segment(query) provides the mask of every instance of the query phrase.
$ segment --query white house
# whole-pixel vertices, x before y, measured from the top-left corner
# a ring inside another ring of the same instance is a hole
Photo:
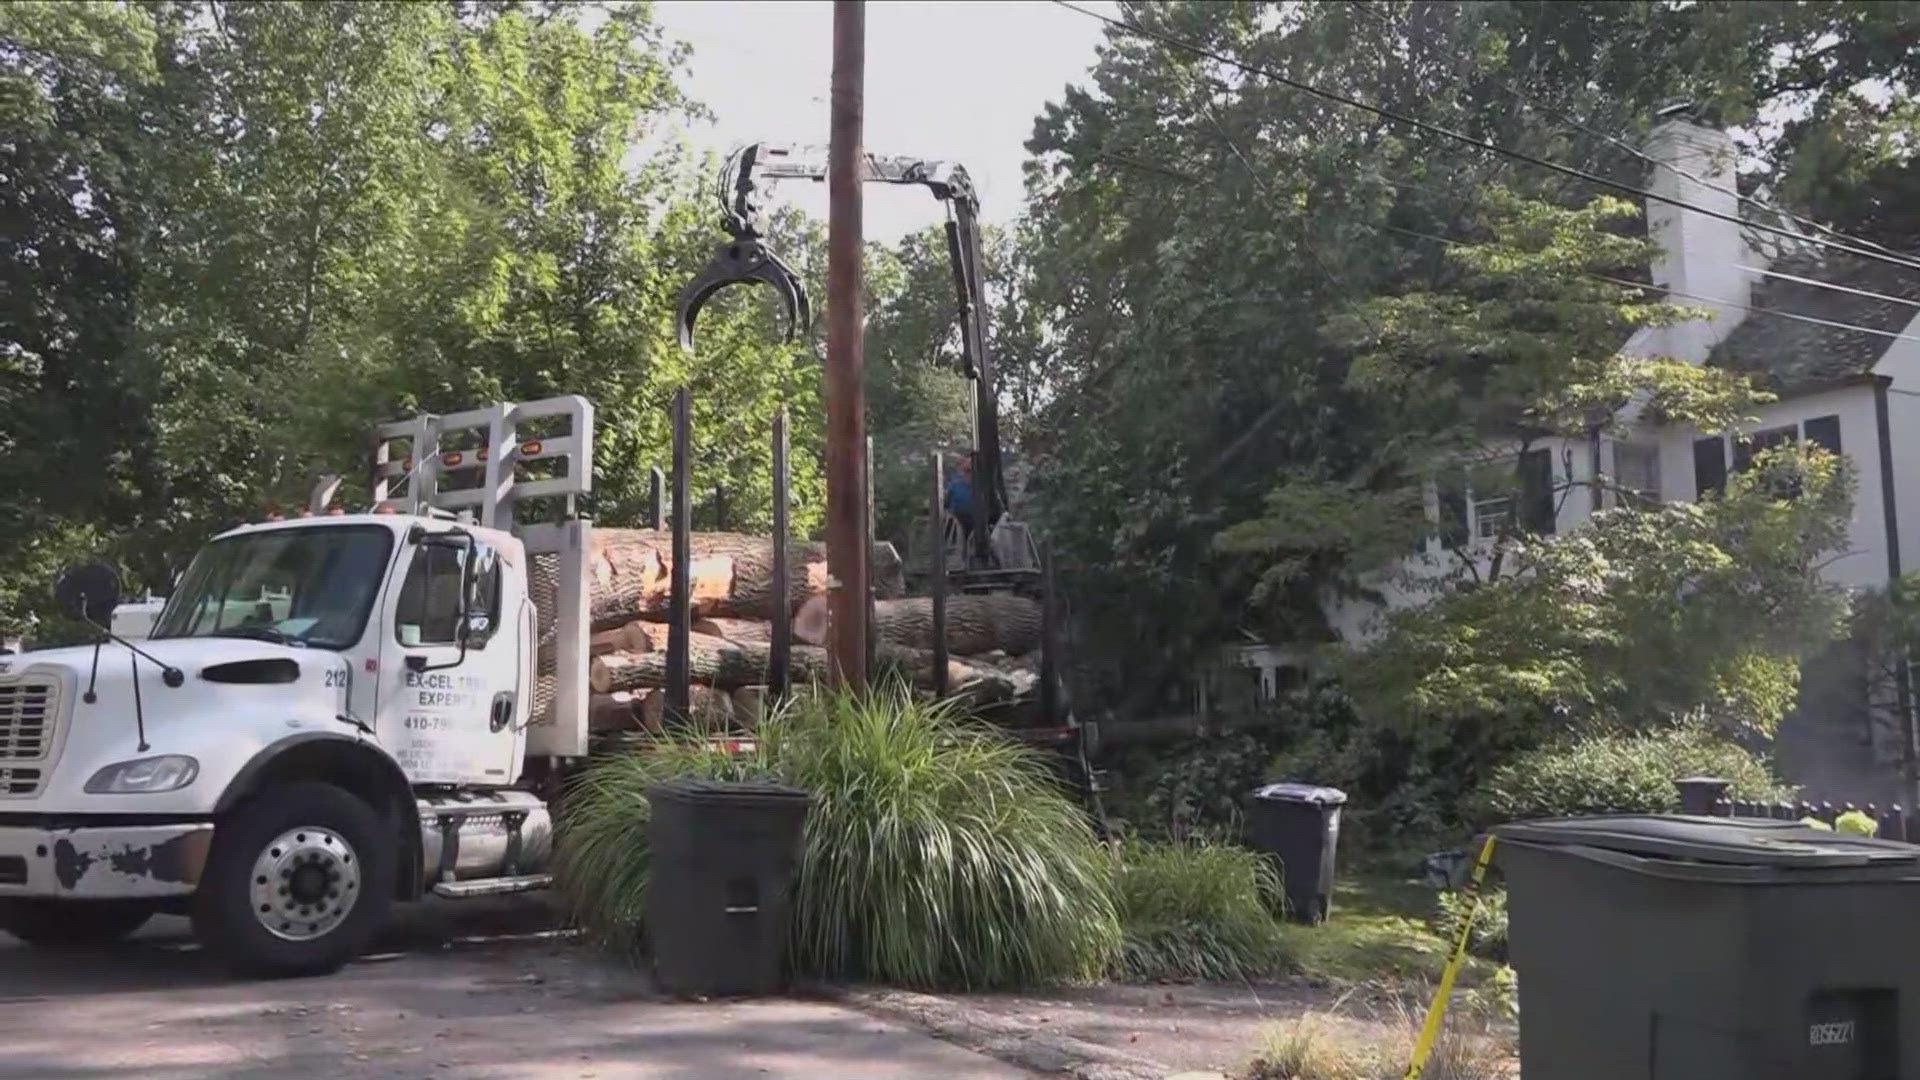
[[[1492,537],[1509,515],[1520,514],[1545,533],[1571,530],[1622,496],[1591,481],[1604,474],[1617,486],[1665,501],[1691,501],[1719,487],[1759,449],[1788,440],[1808,440],[1848,456],[1859,482],[1848,548],[1825,571],[1834,581],[1857,587],[1882,586],[1908,568],[1920,568],[1920,270],[1798,243],[1700,210],[1751,220],[1755,213],[1735,196],[1734,147],[1728,134],[1677,119],[1655,130],[1646,149],[1650,157],[1671,167],[1652,166],[1646,187],[1688,207],[1648,200],[1649,232],[1661,249],[1650,275],[1679,305],[1711,311],[1711,317],[1640,331],[1622,347],[1627,354],[1670,357],[1752,373],[1779,398],[1757,410],[1757,422],[1734,434],[1709,435],[1687,427],[1630,424],[1628,435],[1584,444],[1544,440],[1521,465],[1521,496],[1429,495],[1429,514],[1442,526],[1475,538]],[[1383,611],[1421,599],[1421,583],[1446,572],[1455,558],[1437,538],[1399,570],[1372,583],[1381,597],[1377,602],[1342,600],[1328,605],[1335,628],[1346,641],[1364,640],[1376,632]]]
[[[1630,355],[1665,356],[1752,373],[1779,398],[1757,410],[1756,422],[1731,435],[1628,421],[1629,434],[1581,445],[1550,441],[1520,463],[1521,495],[1476,499],[1470,490],[1444,498],[1429,494],[1429,514],[1445,529],[1474,539],[1492,536],[1507,515],[1521,514],[1542,532],[1569,531],[1622,496],[1590,482],[1600,473],[1620,486],[1663,501],[1691,501],[1720,486],[1760,448],[1803,439],[1846,455],[1858,481],[1848,548],[1824,570],[1831,580],[1852,587],[1877,587],[1920,565],[1920,269],[1835,251],[1751,227],[1755,221],[1786,229],[1789,223],[1737,198],[1733,140],[1725,133],[1681,119],[1662,124],[1649,139],[1647,189],[1686,205],[1647,200],[1648,228],[1660,251],[1650,274],[1676,304],[1711,312],[1710,317],[1639,332],[1622,347]],[[1800,713],[1782,728],[1780,750],[1791,774],[1827,797],[1881,797],[1912,789],[1886,780],[1912,736],[1906,730],[1869,731],[1857,718],[1869,710],[1838,706],[1853,666],[1837,653],[1808,668]],[[1459,558],[1433,538],[1422,554],[1373,582],[1378,600],[1329,602],[1330,620],[1344,640],[1361,641],[1376,634],[1383,612],[1420,600],[1429,585]]]

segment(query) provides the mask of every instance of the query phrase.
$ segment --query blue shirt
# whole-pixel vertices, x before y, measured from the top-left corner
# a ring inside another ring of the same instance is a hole
[[[946,488],[945,502],[948,512],[970,518],[974,509],[971,482],[968,477],[957,475],[948,480]]]

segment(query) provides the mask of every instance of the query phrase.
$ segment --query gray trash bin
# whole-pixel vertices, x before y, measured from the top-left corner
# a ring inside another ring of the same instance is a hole
[[[646,929],[656,978],[663,989],[680,994],[733,995],[774,993],[784,986],[784,961],[791,917],[791,889],[798,867],[811,797],[804,790],[768,783],[730,783],[684,780],[661,784],[649,790],[649,877],[645,902]]]
[[[1348,797],[1339,789],[1299,783],[1270,783],[1247,796],[1247,828],[1250,844],[1279,862],[1289,918],[1315,925],[1328,917],[1335,878],[1335,863],[1341,808]]]
[[[1920,1080],[1920,846],[1814,830],[1784,820],[1622,816],[1516,823],[1497,828],[1496,858],[1508,884],[1509,950],[1521,992],[1521,1070],[1528,1080]]]

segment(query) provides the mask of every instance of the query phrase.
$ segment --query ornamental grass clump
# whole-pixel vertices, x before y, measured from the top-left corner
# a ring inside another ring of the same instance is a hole
[[[1222,845],[1178,842],[1130,844],[1123,848],[1116,872],[1118,902],[1123,938],[1113,977],[1126,982],[1255,980],[1280,974],[1292,965],[1285,934],[1273,914],[1279,902],[1281,880],[1266,857],[1241,848]]]
[[[805,690],[759,723],[753,751],[734,755],[707,748],[708,733],[693,729],[668,732],[595,762],[570,790],[561,817],[558,876],[575,916],[595,939],[630,954],[644,948],[644,895],[648,874],[646,789],[666,778],[773,779],[813,793],[797,883],[789,952],[795,974],[837,980],[867,980],[912,987],[1005,987],[1090,979],[1104,972],[1120,943],[1108,854],[1096,844],[1090,825],[1037,753],[897,686],[865,693]]]

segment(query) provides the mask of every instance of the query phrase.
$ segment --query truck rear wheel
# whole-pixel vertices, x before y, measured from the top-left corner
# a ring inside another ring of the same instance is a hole
[[[64,951],[110,944],[130,936],[149,920],[156,910],[155,905],[146,901],[84,900],[52,900],[36,898],[0,898],[0,929],[37,948]]]
[[[200,941],[239,974],[263,976],[319,974],[337,970],[361,951],[389,912],[394,888],[395,859],[378,814],[353,794],[324,783],[302,782],[256,797],[219,826],[191,914]]]

